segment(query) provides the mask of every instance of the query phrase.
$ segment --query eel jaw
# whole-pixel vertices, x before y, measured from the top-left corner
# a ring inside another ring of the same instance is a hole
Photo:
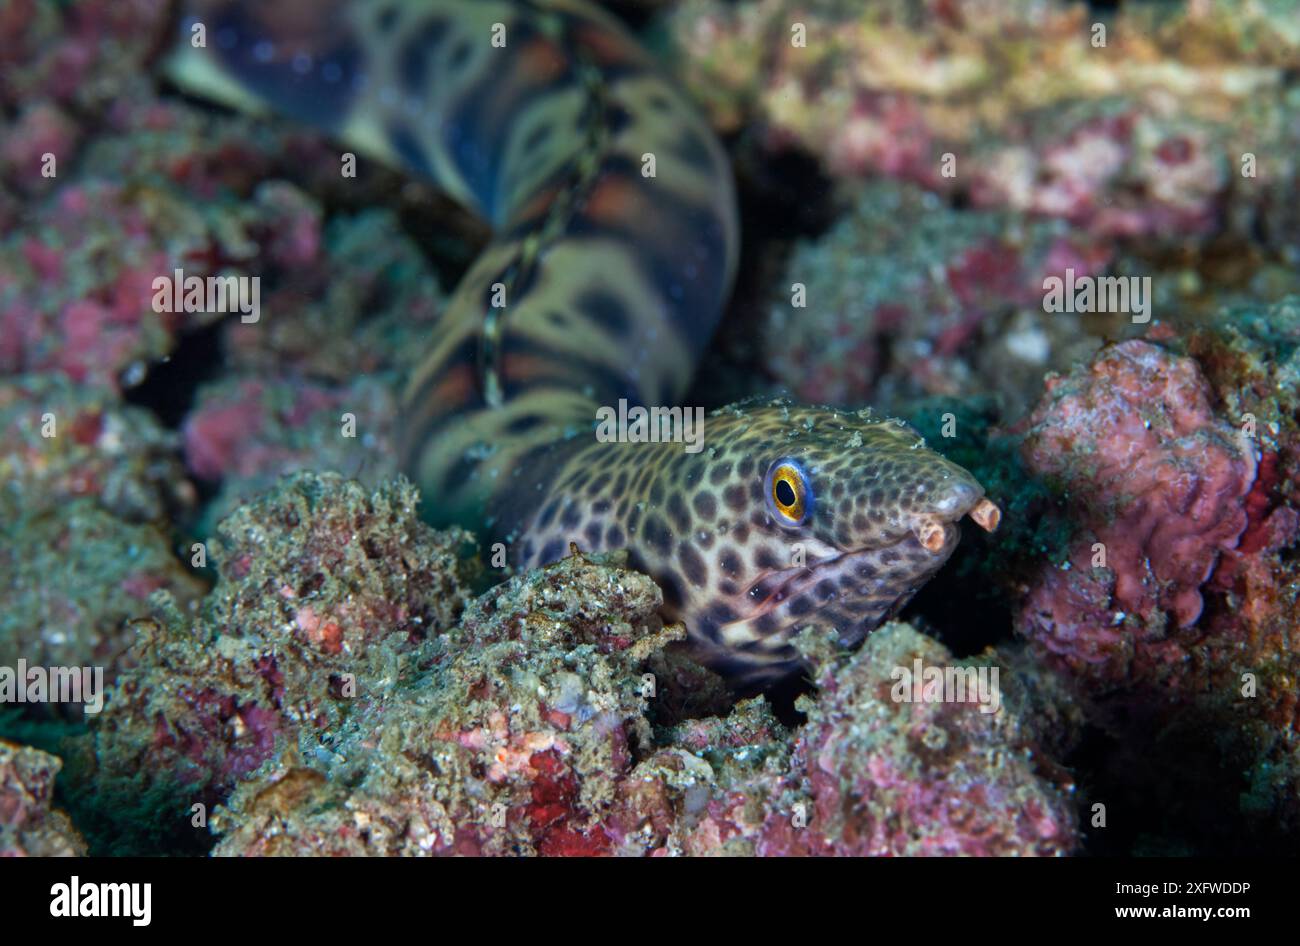
[[[915,520],[912,527],[913,533],[922,547],[937,555],[949,546],[950,530],[954,527],[952,521],[936,516],[922,516]],[[999,507],[986,497],[981,497],[967,512],[973,521],[987,532],[994,532],[1000,523],[1001,513]]]

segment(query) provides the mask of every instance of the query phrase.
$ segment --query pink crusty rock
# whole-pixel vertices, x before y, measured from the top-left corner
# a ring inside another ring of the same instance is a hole
[[[1043,754],[1022,718],[1026,708],[1016,700],[980,705],[969,692],[965,701],[917,702],[898,699],[896,668],[962,666],[990,663],[988,659],[957,660],[943,645],[907,625],[895,622],[875,631],[847,662],[805,650],[819,666],[817,699],[800,699],[808,718],[795,743],[790,774],[799,780],[800,791],[779,799],[764,823],[755,849],[760,855],[937,856],[1057,856],[1071,853],[1079,842],[1071,776]],[[790,801],[804,794],[806,828],[790,816]],[[1001,695],[1002,687],[995,677],[992,685]]]
[[[59,758],[37,749],[0,740],[0,857],[39,857],[84,856],[87,850],[86,844],[68,817],[60,811],[51,808],[55,778],[63,765]]]
[[[1213,573],[1222,552],[1235,548],[1249,520],[1245,501],[1256,478],[1257,459],[1253,446],[1210,408],[1210,389],[1195,362],[1143,341],[1133,340],[1105,348],[1088,365],[1048,381],[1045,397],[1029,419],[1022,453],[1029,471],[1059,485],[1075,519],[1081,523],[1067,561],[1045,565],[1030,591],[1018,621],[1019,631],[1069,669],[1112,681],[1165,676],[1169,668],[1184,662],[1189,642],[1177,632],[1195,625],[1203,609],[1201,587]]]

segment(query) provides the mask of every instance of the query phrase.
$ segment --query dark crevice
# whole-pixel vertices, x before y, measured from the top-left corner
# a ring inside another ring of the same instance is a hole
[[[150,409],[168,428],[177,429],[193,406],[198,386],[215,379],[222,373],[221,342],[221,321],[181,335],[170,357],[151,366],[143,382],[125,391],[123,397],[127,403]]]

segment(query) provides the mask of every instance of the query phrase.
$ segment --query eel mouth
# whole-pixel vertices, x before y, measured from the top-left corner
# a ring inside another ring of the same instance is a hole
[[[758,579],[749,589],[747,594],[755,615],[763,614],[811,588],[827,577],[845,575],[861,562],[868,562],[890,545],[875,545],[846,550],[810,565],[770,572]],[[960,535],[959,520],[967,515],[983,530],[992,533],[1000,524],[1001,512],[998,506],[982,495],[977,494],[955,515],[932,514],[915,517],[910,533],[922,547],[938,559],[935,568],[943,563],[956,545]],[[905,541],[908,533],[904,533],[899,542]]]
[[[943,552],[954,536],[956,525],[952,520],[935,515],[917,517],[911,530],[922,547],[935,554]],[[994,532],[1000,523],[1001,513],[999,507],[986,497],[981,497],[966,512],[975,523],[986,532]]]

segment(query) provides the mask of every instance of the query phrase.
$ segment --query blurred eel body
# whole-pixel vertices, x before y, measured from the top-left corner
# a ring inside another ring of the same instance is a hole
[[[853,644],[901,606],[946,560],[958,540],[957,520],[967,514],[987,530],[997,526],[997,510],[970,474],[931,451],[904,424],[857,413],[768,401],[723,408],[704,421],[702,449],[687,451],[681,442],[600,442],[595,435],[598,408],[619,404],[669,406],[682,397],[725,305],[736,267],[740,235],[728,159],[709,129],[618,21],[581,0],[283,0],[202,0],[190,4],[169,73],[183,88],[244,109],[274,111],[325,130],[355,150],[432,182],[482,215],[495,235],[457,287],[404,397],[404,454],[434,522],[462,522],[507,543],[512,566],[531,567],[564,557],[571,541],[586,551],[622,549],[663,587],[665,618],[684,622],[697,655],[739,684],[760,684],[799,668],[790,637],[807,623],[832,627]]]

